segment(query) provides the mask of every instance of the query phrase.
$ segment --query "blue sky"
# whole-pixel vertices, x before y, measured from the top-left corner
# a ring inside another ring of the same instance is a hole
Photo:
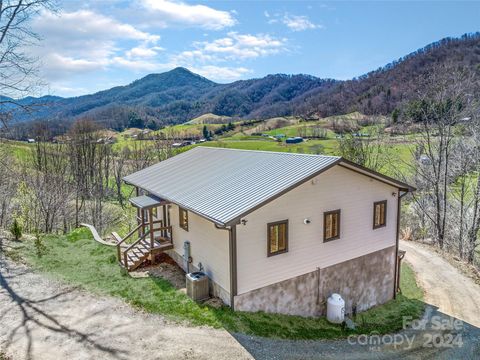
[[[33,22],[33,29],[43,37],[41,44],[29,50],[41,60],[41,74],[49,85],[43,92],[64,96],[76,96],[128,83],[150,73],[167,71],[177,66],[184,66],[216,82],[229,82],[241,79],[264,76],[271,73],[305,73],[324,78],[347,79],[364,74],[430,43],[449,36],[453,37],[480,30],[480,2],[404,2],[378,2],[278,1],[178,1],[174,0],[96,1],[82,1],[71,0],[61,2],[58,13],[41,13]]]

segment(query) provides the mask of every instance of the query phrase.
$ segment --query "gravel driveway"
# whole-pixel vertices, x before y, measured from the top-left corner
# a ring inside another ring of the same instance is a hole
[[[421,285],[425,290],[426,313],[421,323],[414,328],[410,327],[398,333],[378,338],[362,336],[345,341],[291,341],[268,339],[236,334],[237,340],[257,359],[366,359],[446,359],[480,360],[480,287],[435,253],[415,243],[401,242],[401,248],[407,251],[405,259],[411,264]]]
[[[416,243],[401,241],[401,248],[406,251],[406,260],[410,263],[417,274],[417,278],[421,286],[425,291],[425,302],[436,306],[443,313],[457,318],[467,322],[477,327],[480,327],[480,287],[471,279],[467,277],[460,271],[438,255],[432,252],[426,247]]]
[[[426,291],[425,300],[429,304],[423,321],[415,328],[408,328],[400,333],[377,338],[361,337],[335,341],[292,341],[268,339],[238,334],[231,335],[222,330],[184,326],[167,321],[160,316],[142,313],[131,308],[119,299],[96,296],[49,279],[43,275],[34,273],[23,266],[4,260],[0,260],[0,347],[16,360],[27,359],[242,359],[320,359],[480,359],[480,288],[436,254],[414,243],[401,244],[407,252],[406,258],[417,272],[419,280]]]
[[[0,348],[15,360],[27,359],[70,360],[96,359],[252,359],[251,355],[226,331],[208,328],[184,326],[167,321],[160,316],[138,312],[120,300],[110,297],[99,297],[74,288],[65,286],[42,275],[34,273],[25,267],[2,259],[0,263]]]

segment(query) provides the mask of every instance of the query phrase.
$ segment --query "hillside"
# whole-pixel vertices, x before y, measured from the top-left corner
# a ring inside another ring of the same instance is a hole
[[[466,34],[459,38],[446,38],[428,45],[385,66],[355,79],[338,83],[337,86],[327,91],[323,89],[317,89],[299,98],[299,102],[294,105],[294,113],[305,116],[315,114],[321,117],[358,111],[365,114],[377,114],[388,115],[401,104],[416,97],[420,89],[419,78],[432,71],[435,66],[447,64],[453,67],[461,66],[476,68],[480,67],[480,32],[472,34]]]
[[[438,64],[448,63],[476,67],[480,62],[480,32],[456,38],[447,38],[423,48],[379,69],[349,81],[339,81],[328,79],[321,79],[308,75],[290,75],[278,74],[256,79],[238,81],[228,84],[218,84],[183,68],[177,68],[165,73],[148,75],[126,86],[121,86],[89,95],[72,98],[47,97],[38,99],[30,98],[21,101],[42,103],[40,110],[30,115],[15,114],[14,120],[18,122],[35,119],[55,119],[62,121],[83,116],[91,117],[109,127],[120,130],[126,127],[146,127],[156,128],[163,125],[183,123],[206,114],[211,114],[239,119],[262,119],[285,116],[322,117],[358,111],[365,114],[389,114],[402,103],[412,99],[419,89],[418,79]]]
[[[185,123],[188,124],[226,124],[233,120],[232,119],[232,118],[228,116],[221,116],[210,113],[208,113],[197,117]]]

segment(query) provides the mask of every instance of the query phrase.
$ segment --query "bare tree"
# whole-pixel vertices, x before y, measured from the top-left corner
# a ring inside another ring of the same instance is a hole
[[[115,185],[110,186],[111,175],[115,176],[115,166],[113,162],[113,158],[112,145],[103,141],[101,129],[94,121],[88,118],[76,120],[69,132],[69,137],[68,148],[69,156],[70,172],[74,186],[75,200],[75,226],[79,225],[81,221],[87,221],[93,223],[101,233],[105,228],[107,222],[104,215],[105,207],[105,203],[113,192]]]
[[[67,176],[69,167],[68,158],[66,154],[66,147],[61,144],[52,144],[42,140],[36,142],[36,147],[33,158],[34,162],[33,171],[27,174],[25,181],[29,186],[34,196],[34,200],[38,207],[41,223],[33,228],[38,230],[41,229],[47,233],[62,229],[64,232],[68,231],[67,221],[66,217],[68,204],[71,198],[72,190]]]
[[[408,173],[413,175],[418,191],[412,195],[417,208],[429,221],[433,230],[432,238],[442,249],[446,242],[459,242],[458,232],[463,238],[466,224],[464,218],[469,212],[466,207],[470,208],[466,201],[466,187],[465,178],[472,169],[472,153],[461,155],[457,152],[469,151],[466,147],[467,141],[458,134],[459,126],[467,119],[471,119],[478,111],[478,106],[473,100],[478,81],[476,73],[462,68],[453,67],[447,64],[437,67],[423,79],[423,89],[416,101],[410,105],[406,112],[411,120],[420,124],[420,130],[415,137],[415,147],[411,154],[415,161],[406,162],[405,166],[409,169]],[[459,198],[458,210],[462,219],[460,228],[458,228],[459,221],[454,221],[453,216],[457,214],[452,202],[452,194],[457,194]],[[456,235],[448,235],[454,227]],[[459,189],[453,188],[458,179]]]
[[[0,125],[6,127],[7,123],[11,116],[11,111],[20,107],[26,110],[30,110],[30,108],[19,103],[14,99],[34,93],[41,84],[38,77],[37,59],[31,56],[26,52],[26,48],[35,44],[40,38],[31,28],[29,22],[33,16],[42,10],[47,9],[53,10],[52,0],[0,0],[0,93],[3,97],[0,100],[0,108],[1,112],[0,121]]]
[[[15,161],[5,143],[0,140],[0,174],[2,174],[0,177],[0,227],[5,227],[10,219],[12,201],[16,193],[18,175],[16,170]]]
[[[382,171],[391,161],[391,155],[389,151],[388,140],[382,128],[379,126],[370,128],[366,134],[367,136],[363,138],[357,134],[348,133],[338,139],[339,152],[341,156],[356,163],[376,171]]]

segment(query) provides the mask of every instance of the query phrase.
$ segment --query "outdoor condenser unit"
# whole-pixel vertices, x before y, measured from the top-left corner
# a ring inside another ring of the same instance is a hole
[[[195,301],[199,301],[204,300],[209,298],[209,286],[208,279],[207,275],[203,272],[194,272],[186,274],[186,283],[187,295]]]

